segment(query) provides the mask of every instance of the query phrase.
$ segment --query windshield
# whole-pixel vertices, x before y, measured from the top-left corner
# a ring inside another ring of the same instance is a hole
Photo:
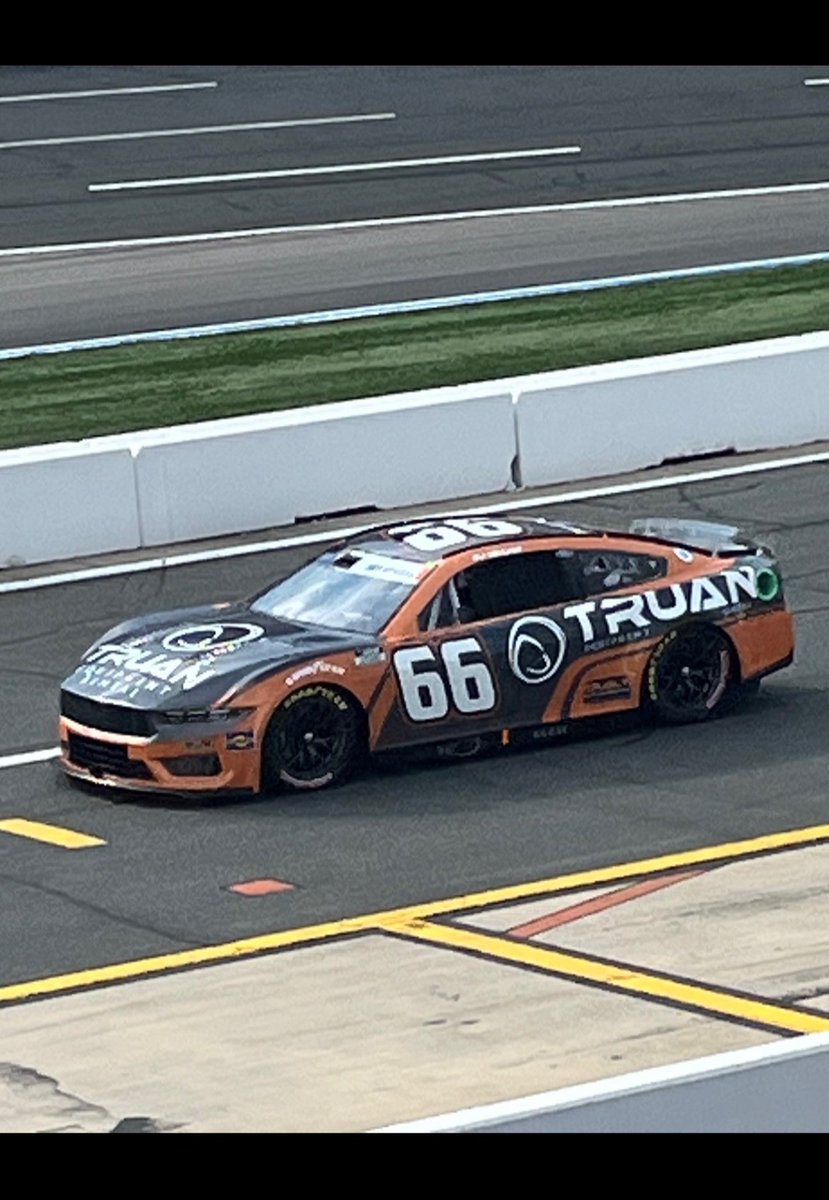
[[[254,600],[250,606],[253,611],[280,618],[363,633],[376,634],[382,629],[397,609],[412,592],[424,570],[424,564],[358,550],[325,554],[274,586]]]

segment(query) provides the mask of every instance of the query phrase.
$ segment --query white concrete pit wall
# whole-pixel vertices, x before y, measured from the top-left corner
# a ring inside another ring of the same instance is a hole
[[[671,459],[732,450],[740,452],[805,444],[829,437],[829,334],[820,333],[562,371],[520,380],[516,416],[522,485],[531,487],[641,469]]]
[[[0,568],[140,547],[138,512],[132,455],[127,447],[109,448],[91,441],[0,451]]]
[[[136,468],[143,544],[148,546],[291,524],[296,518],[373,505],[379,509],[501,491],[510,487],[515,441],[512,394],[493,383],[292,410],[140,434]]]

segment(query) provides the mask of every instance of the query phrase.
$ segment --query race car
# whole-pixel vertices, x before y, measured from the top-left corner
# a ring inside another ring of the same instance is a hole
[[[371,528],[331,548],[250,599],[144,616],[113,627],[91,646],[61,688],[59,730],[62,766],[70,776],[104,785],[160,793],[261,792],[314,789],[342,782],[373,756],[431,746],[460,757],[490,746],[508,747],[526,735],[545,738],[595,716],[638,710],[650,718],[674,723],[707,720],[794,659],[794,630],[776,557],[729,526],[660,518],[639,519],[624,531],[584,528],[545,517],[496,515],[433,518]]]

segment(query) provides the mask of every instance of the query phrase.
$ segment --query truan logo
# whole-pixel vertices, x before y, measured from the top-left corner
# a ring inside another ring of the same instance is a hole
[[[566,653],[567,641],[564,633],[556,622],[545,616],[522,617],[514,623],[509,631],[507,647],[507,658],[510,669],[519,680],[528,684],[541,684],[551,679],[559,669]]]
[[[166,635],[162,640],[163,649],[178,653],[203,653],[236,647],[259,638],[264,632],[263,627],[246,623],[214,623],[180,628]]]

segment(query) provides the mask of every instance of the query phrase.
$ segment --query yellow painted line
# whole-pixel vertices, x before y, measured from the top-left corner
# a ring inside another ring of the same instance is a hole
[[[413,922],[463,910],[493,906],[543,895],[686,867],[754,856],[829,841],[829,824],[812,827],[602,868],[391,910],[209,946],[63,974],[0,987],[0,1004],[127,980],[184,968],[196,967],[289,948],[318,941],[409,925]]]
[[[73,972],[0,987],[0,1004],[90,987],[103,984],[122,982],[144,976],[217,963],[282,949],[300,946],[306,943],[378,928],[376,920],[361,918],[353,920],[313,926],[230,942]]]
[[[474,953],[489,960],[529,967],[580,982],[597,984],[625,994],[707,1012],[714,1016],[791,1033],[803,1034],[829,1031],[829,1019],[752,997],[741,997],[699,984],[668,979],[620,964],[599,963],[587,958],[530,943],[514,942],[497,935],[415,920],[407,925],[395,924],[390,930],[429,944]]]
[[[105,840],[57,826],[20,818],[0,819],[0,831],[70,849],[78,849],[107,844]]]
[[[682,852],[520,884],[460,896],[398,910],[398,914],[403,921],[449,914],[462,910],[510,903],[540,896],[693,866],[714,864],[730,859],[745,858],[829,840],[829,823],[799,830],[789,831]],[[377,914],[377,919],[393,918],[395,914]]]

